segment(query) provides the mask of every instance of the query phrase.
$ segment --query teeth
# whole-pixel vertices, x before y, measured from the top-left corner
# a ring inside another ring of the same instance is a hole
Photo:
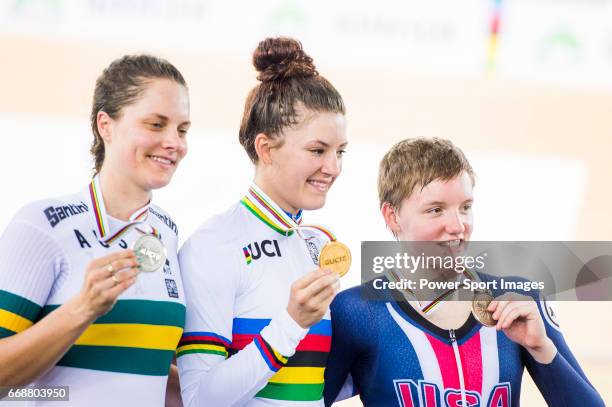
[[[150,156],[151,159],[158,162],[169,165],[172,164],[172,161],[169,160],[161,157],[155,156]]]
[[[459,239],[455,240],[452,240],[444,242],[442,242],[442,245],[451,248],[458,247],[462,241]]]
[[[307,182],[318,189],[322,191],[325,191],[330,188],[329,187],[330,184],[325,182],[318,181],[312,180],[307,181]]]

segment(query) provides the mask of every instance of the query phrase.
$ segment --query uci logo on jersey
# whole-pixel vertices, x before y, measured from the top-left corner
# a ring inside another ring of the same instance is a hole
[[[261,258],[262,254],[268,257],[282,257],[279,245],[277,240],[264,240],[261,242],[257,242],[251,243],[244,247],[243,248],[243,253],[245,257],[247,265],[249,264],[254,260]]]

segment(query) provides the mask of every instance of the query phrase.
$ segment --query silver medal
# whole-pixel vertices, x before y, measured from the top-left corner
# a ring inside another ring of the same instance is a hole
[[[136,255],[140,271],[153,272],[161,268],[165,264],[166,258],[166,249],[162,241],[153,235],[149,234],[140,237],[136,240],[133,246],[133,249]]]

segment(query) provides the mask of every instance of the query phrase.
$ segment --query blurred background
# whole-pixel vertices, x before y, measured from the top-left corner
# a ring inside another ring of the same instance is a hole
[[[167,58],[182,71],[190,87],[192,128],[188,137],[190,150],[170,186],[155,193],[155,202],[175,216],[183,242],[207,217],[228,207],[244,194],[253,176],[253,167],[236,139],[246,94],[257,82],[250,55],[260,40],[271,35],[289,35],[301,40],[320,72],[336,86],[345,99],[350,143],[343,171],[322,210],[306,214],[307,222],[325,224],[352,248],[356,263],[343,282],[345,288],[359,283],[359,245],[362,240],[391,240],[378,211],[376,184],[377,166],[385,151],[401,139],[420,136],[449,138],[465,152],[477,173],[474,240],[612,240],[610,175],[612,171],[612,0],[435,0],[321,1],[276,0],[251,2],[205,0],[1,0],[0,5],[0,132],[2,140],[0,230],[4,229],[16,211],[28,201],[79,191],[91,177],[89,112],[95,79],[112,60],[127,53],[151,53]],[[608,340],[612,335],[612,303],[565,302],[556,304],[563,331],[584,370],[607,402],[612,402],[612,352]],[[526,406],[546,405],[526,373],[521,399]],[[355,398],[338,405],[360,406]]]

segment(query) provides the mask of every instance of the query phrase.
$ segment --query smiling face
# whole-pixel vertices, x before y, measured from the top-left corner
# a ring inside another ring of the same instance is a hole
[[[294,213],[301,209],[312,210],[324,207],[327,193],[342,170],[342,159],[347,144],[345,116],[338,113],[305,111],[301,124],[284,130],[279,140],[270,140],[270,147],[263,153],[266,157],[260,157],[257,167],[256,183],[284,210]],[[268,137],[262,134],[257,137]]]
[[[144,89],[136,101],[122,108],[119,116],[114,120],[102,111],[98,115],[98,128],[105,144],[105,158],[101,171],[108,171],[118,174],[135,187],[143,191],[149,191],[168,185],[178,165],[187,152],[186,134],[189,127],[189,101],[187,89],[174,81],[166,79],[152,79],[144,85]]]
[[[423,188],[417,186],[409,196],[403,199],[399,208],[395,210],[396,222],[387,222],[388,226],[394,231],[400,241],[436,241],[443,242],[451,248],[456,247],[465,241],[469,241],[473,227],[473,215],[472,211],[473,195],[473,182],[471,178],[465,171],[458,176],[447,181],[436,179]]]

